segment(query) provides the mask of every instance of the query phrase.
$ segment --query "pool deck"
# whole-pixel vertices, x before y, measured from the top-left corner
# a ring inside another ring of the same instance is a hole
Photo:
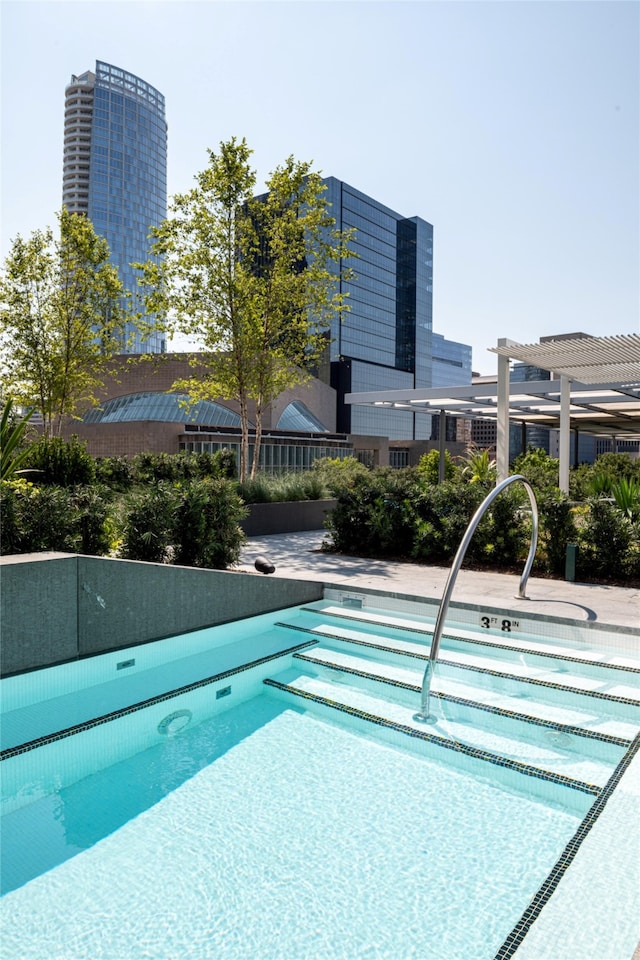
[[[450,568],[354,557],[322,551],[321,546],[327,535],[323,530],[258,537],[250,539],[243,549],[237,570],[256,573],[254,566],[255,558],[262,555],[269,558],[276,568],[273,576],[321,581],[326,584],[369,588],[439,601],[442,597]],[[463,566],[458,575],[450,603],[463,602],[545,616],[637,629],[640,641],[640,589],[530,577],[527,586],[527,599],[520,599],[518,595],[519,575],[471,571]]]

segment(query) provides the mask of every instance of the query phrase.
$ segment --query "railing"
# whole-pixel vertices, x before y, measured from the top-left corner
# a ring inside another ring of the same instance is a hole
[[[522,482],[527,490],[532,509],[532,537],[528,557],[519,584],[519,598],[526,598],[526,585],[533,563],[537,547],[538,535],[538,511],[534,493],[529,481],[523,475],[512,475],[496,486],[480,505],[470,522],[456,554],[448,577],[435,624],[429,657],[423,679],[420,712],[414,715],[414,720],[421,722],[432,723],[436,722],[436,717],[429,714],[430,688],[450,599],[457,576],[472,537],[482,517],[490,505],[505,488],[516,481]]]

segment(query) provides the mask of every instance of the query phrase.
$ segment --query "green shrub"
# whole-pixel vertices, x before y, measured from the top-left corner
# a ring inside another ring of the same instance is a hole
[[[22,467],[34,472],[28,478],[39,485],[66,487],[91,484],[95,478],[95,462],[92,456],[87,452],[85,443],[80,442],[76,436],[67,441],[59,437],[49,438],[43,437],[31,446]]]
[[[110,549],[110,501],[108,489],[104,486],[94,485],[74,488],[72,495],[72,504],[75,512],[74,525],[77,532],[77,550],[83,554],[88,555],[100,556],[108,554]]]
[[[479,561],[501,568],[511,569],[526,557],[530,545],[532,523],[528,507],[529,503],[525,493],[527,508],[523,509],[523,491],[518,489],[514,485],[497,496],[485,514],[487,521],[484,531],[484,542],[480,545],[483,551]],[[480,534],[484,521],[484,516],[477,530],[476,536]]]
[[[63,487],[45,486],[40,487],[30,486],[17,495],[16,505],[19,528],[18,541],[19,553],[27,553],[47,551],[77,552],[78,540],[75,510],[72,491]]]
[[[0,420],[0,480],[10,480],[19,472],[28,454],[28,446],[26,446],[26,435],[29,428],[30,418],[33,412],[31,409],[20,415],[15,412],[13,398],[8,398],[4,403]]]
[[[173,529],[174,559],[176,564],[216,569],[224,569],[238,561],[245,537],[238,523],[248,513],[238,495],[235,485],[232,481],[207,478],[203,480],[193,481],[180,489],[180,496],[173,518]]]
[[[303,488],[306,495],[306,499],[311,500],[319,500],[327,497],[329,492],[323,483],[320,476],[312,472],[306,472],[301,475],[303,483]]]
[[[612,481],[623,479],[633,479],[640,480],[640,461],[631,459],[629,455],[625,453],[605,453],[597,457],[593,466],[593,472],[603,475],[607,475]]]
[[[122,456],[117,457],[100,457],[95,459],[95,478],[96,482],[119,492],[124,492],[130,489],[134,482],[134,468],[131,460]]]
[[[23,481],[3,484],[0,499],[2,530],[2,554],[50,551],[79,552],[91,555],[103,555],[108,553],[110,544],[108,530],[110,515],[110,504],[107,490],[93,486],[77,486],[73,488],[46,486],[39,487]]]
[[[592,499],[589,504],[589,508],[579,532],[579,547],[577,559],[577,574],[581,579],[596,580],[627,579],[633,566],[633,551],[634,527],[629,518],[613,504],[605,500]]]
[[[198,453],[183,451],[177,454],[159,453],[140,453],[133,458],[133,469],[135,478],[138,482],[185,481],[208,478],[236,479],[237,473],[235,453],[227,448],[213,453]]]
[[[248,479],[236,485],[241,498],[245,504],[313,500],[321,499],[326,493],[321,476],[312,471],[287,473],[279,475],[273,475],[265,473],[258,474],[254,479]]]
[[[124,558],[152,562],[164,562],[167,558],[173,537],[175,513],[178,505],[178,497],[175,487],[163,482],[139,491],[131,496],[125,509],[123,524],[121,554]]]
[[[211,454],[199,454],[198,457],[210,457],[211,471],[205,475],[231,480],[237,479],[237,460],[235,452],[230,449],[226,448]]]
[[[364,556],[409,556],[414,520],[413,501],[417,491],[414,471],[400,471],[374,470],[356,479],[352,487],[339,493],[337,507],[329,514],[326,525],[332,536],[334,547],[343,552],[360,554]]]
[[[610,488],[610,492],[618,508],[631,519],[636,519],[640,518],[640,483],[631,478],[622,477],[612,483]]]
[[[328,517],[326,525],[332,536],[333,547],[342,552],[375,557],[389,556],[410,558],[437,564],[449,564],[453,560],[471,520],[486,494],[481,484],[463,484],[450,481],[439,484],[424,484],[418,470],[407,469],[403,471],[376,470],[339,495],[337,506]],[[510,568],[526,553],[530,522],[528,514],[522,510],[523,491],[504,491],[484,514],[467,548],[466,559],[476,564]]]
[[[222,569],[238,561],[244,535],[237,523],[247,514],[240,500],[234,482],[222,479],[206,478],[187,481],[177,484],[161,482],[137,491],[129,499],[124,515],[121,554],[124,558],[152,562],[173,562],[183,565]]]
[[[20,535],[19,536],[20,524],[17,503],[18,496],[16,490],[17,484],[11,481],[0,481],[0,554],[7,555],[19,553]]]
[[[372,471],[355,457],[337,458],[328,458],[319,458],[314,461],[312,467],[312,473],[319,478],[322,488],[327,491],[332,497],[336,497],[342,492],[353,488],[356,482],[361,478],[370,476]]]
[[[471,447],[467,452],[464,458],[462,458],[460,470],[461,477],[471,483],[480,483],[488,487],[495,485],[497,474],[497,470],[496,461],[491,459],[488,450],[475,447]]]
[[[483,498],[483,491],[479,485],[463,484],[447,481],[441,484],[427,486],[419,491],[414,504],[417,520],[411,553],[414,558],[440,564],[449,564],[454,557],[471,519]],[[489,521],[486,517],[477,530],[468,547],[467,557],[470,561],[482,558]]]
[[[175,455],[164,453],[153,453],[145,452],[136,455],[133,459],[133,466],[135,481],[139,483],[159,483],[163,481],[174,481],[179,478],[179,470]]]
[[[238,483],[237,488],[238,494],[245,504],[263,503],[273,502],[272,487],[266,474],[261,474],[252,479],[248,477],[243,483]]]
[[[582,463],[577,466],[571,468],[569,475],[569,496],[572,501],[584,501],[591,495],[590,486],[591,479],[593,472],[593,468],[591,464]]]
[[[440,458],[439,450],[435,449],[421,455],[417,467],[418,474],[425,483],[435,485],[439,483]],[[445,463],[444,477],[445,481],[450,481],[455,479],[458,472],[453,460],[448,450],[445,449],[444,453]]]
[[[540,548],[544,567],[548,572],[559,576],[564,574],[566,565],[566,548],[568,543],[578,543],[578,534],[574,511],[569,501],[563,495],[556,498],[550,498],[539,504],[540,532],[539,530]]]
[[[515,460],[513,466],[513,473],[523,475],[531,484],[538,502],[557,496],[559,492],[559,460],[551,457],[541,448],[534,449],[530,448],[527,452],[519,455]]]

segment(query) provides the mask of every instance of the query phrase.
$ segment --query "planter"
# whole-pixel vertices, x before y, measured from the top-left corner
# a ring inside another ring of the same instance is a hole
[[[333,499],[296,501],[248,504],[249,515],[239,524],[248,537],[262,536],[275,534],[324,529],[324,522],[326,514],[337,506],[337,500]]]

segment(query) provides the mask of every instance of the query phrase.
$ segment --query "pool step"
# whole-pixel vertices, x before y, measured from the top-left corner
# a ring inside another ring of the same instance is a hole
[[[556,788],[573,791],[587,798],[595,798],[609,778],[613,769],[610,764],[585,759],[554,743],[526,746],[510,737],[478,731],[472,736],[468,725],[453,721],[439,721],[435,724],[422,724],[415,720],[413,708],[371,695],[345,685],[336,684],[293,668],[264,682],[273,695],[325,718],[339,721],[343,715],[349,716],[349,724],[375,734],[377,738],[411,750],[436,761],[443,760],[442,749],[448,750],[446,762],[466,771],[473,769],[478,775],[493,778],[498,777],[514,789],[525,790],[549,801]]]
[[[524,657],[528,668],[538,667],[543,671],[570,672],[577,676],[609,680],[614,686],[623,677],[640,688],[640,659],[636,656],[593,649],[577,641],[551,642],[543,640],[526,639],[507,633],[490,633],[469,628],[455,627],[445,624],[440,646],[441,655],[455,660],[458,654],[471,655],[478,651],[487,660],[494,659],[498,662],[521,662]],[[306,606],[285,623],[296,629],[306,629],[325,636],[373,637],[377,643],[392,648],[397,640],[413,645],[417,656],[428,655],[432,638],[433,624],[423,619],[370,610],[354,610],[332,605]]]
[[[263,682],[278,696],[339,721],[344,716],[388,739],[395,737],[435,756],[444,748],[458,753],[468,762],[489,763],[509,771],[509,777],[524,776],[558,783],[580,792],[595,795],[603,788],[640,728],[640,661],[613,649],[601,649],[577,640],[558,643],[533,637],[498,636],[471,629],[457,629],[455,637],[445,631],[433,679],[430,708],[436,722],[424,724],[414,718],[420,707],[422,682],[434,626],[420,617],[379,610],[348,608],[322,601],[305,607],[278,622],[278,627],[318,641],[293,655],[291,667]]]
[[[640,711],[640,672],[633,664],[595,665],[588,659],[542,656],[523,647],[512,647],[498,652],[492,643],[489,651],[480,643],[466,644],[462,640],[454,645],[443,642],[437,668],[439,676],[503,693],[513,690],[518,698],[562,705],[571,697],[585,710],[595,710],[599,716],[628,720]],[[423,673],[429,653],[429,643],[415,633],[388,627],[374,634],[370,629],[353,629],[361,626],[350,617],[347,625],[328,620],[319,614],[307,612],[296,619],[281,621],[279,625],[317,639],[322,648],[346,652],[367,657],[386,664],[410,667]],[[596,709],[593,704],[597,699],[600,703]]]
[[[432,710],[449,719],[460,718],[465,722],[480,726],[505,722],[522,723],[522,735],[529,735],[536,743],[542,734],[535,728],[543,728],[549,736],[561,733],[586,738],[584,747],[597,756],[608,756],[607,743],[627,748],[640,728],[640,710],[634,722],[605,718],[595,712],[591,702],[585,710],[580,698],[565,698],[560,706],[521,698],[517,694],[502,693],[494,688],[482,688],[468,681],[466,674],[459,679],[446,676],[438,668],[432,684],[433,697]],[[354,655],[347,650],[335,650],[318,645],[295,653],[292,659],[300,668],[337,684],[344,683],[369,692],[376,691],[375,695],[417,709],[420,703],[423,671],[411,664],[407,666],[385,664],[360,655]]]
[[[575,658],[583,662],[634,670],[640,673],[640,661],[636,642],[637,634],[625,630],[622,638],[619,632],[604,634],[609,640],[627,647],[627,652],[597,646],[597,636],[573,625],[571,638],[533,636],[518,630],[480,629],[467,624],[455,623],[455,611],[450,611],[444,626],[443,637],[453,642],[460,640],[481,644],[486,650],[515,648],[549,657]],[[385,611],[377,607],[358,608],[346,607],[327,600],[320,600],[303,605],[297,612],[302,615],[309,613],[346,623],[354,623],[365,629],[370,625],[377,633],[380,627],[397,628],[426,637],[429,644],[435,624],[435,617],[415,614],[403,614],[393,611]]]

